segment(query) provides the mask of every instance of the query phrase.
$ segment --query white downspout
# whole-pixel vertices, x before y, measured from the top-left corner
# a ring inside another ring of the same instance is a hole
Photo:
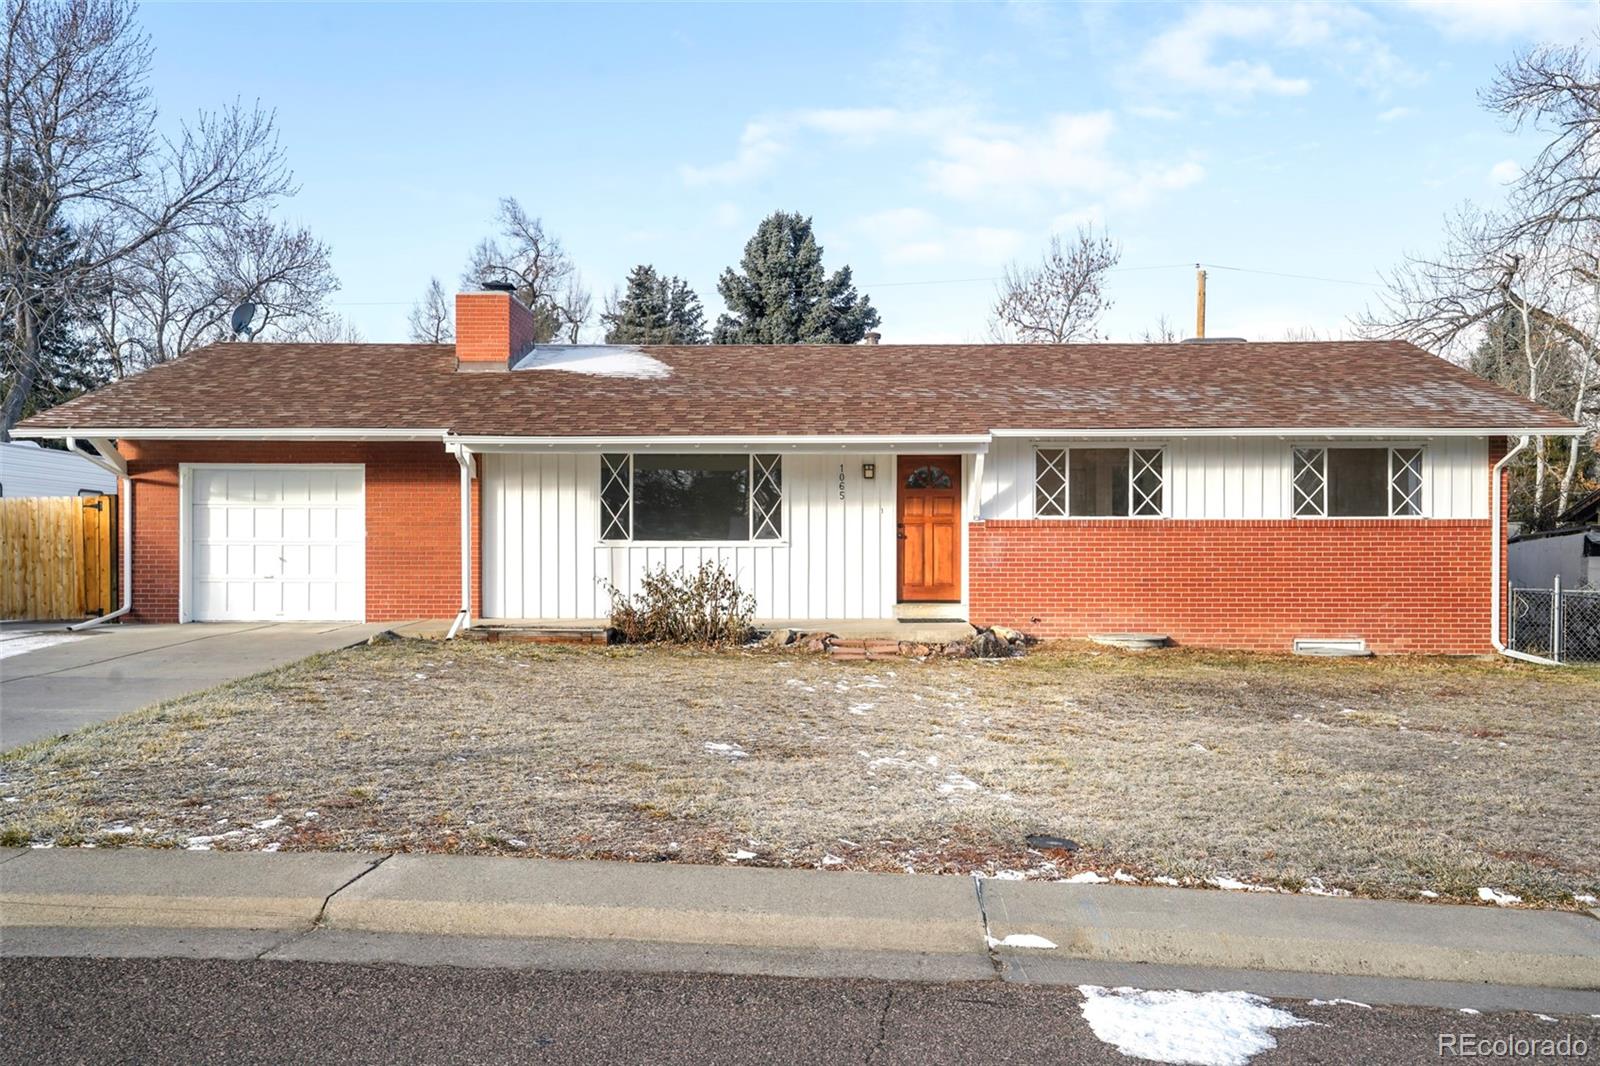
[[[126,615],[131,610],[132,576],[131,525],[131,499],[134,485],[127,473],[126,462],[119,457],[113,462],[105,452],[110,443],[97,440],[91,442],[96,449],[94,455],[76,449],[76,439],[68,437],[66,443],[70,450],[119,478],[120,538],[120,605],[115,611],[66,627],[70,631],[80,631]]]
[[[1502,577],[1502,472],[1508,462],[1529,445],[1529,436],[1520,437],[1518,444],[1507,452],[1492,468],[1491,491],[1491,526],[1493,537],[1491,564],[1492,583],[1491,644],[1495,651],[1507,657],[1542,665],[1564,665],[1555,660],[1512,650],[1506,647],[1501,638],[1501,627],[1503,586]]]
[[[469,450],[463,444],[446,439],[446,447],[456,456],[460,469],[460,539],[461,569],[461,607],[445,638],[453,640],[462,629],[471,626],[471,490],[475,464]]]

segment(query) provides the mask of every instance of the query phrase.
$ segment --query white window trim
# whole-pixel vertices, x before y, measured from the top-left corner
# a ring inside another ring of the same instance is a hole
[[[595,497],[596,527],[603,534],[596,542],[597,546],[616,547],[723,549],[761,547],[787,547],[789,543],[791,487],[789,483],[787,465],[782,454],[774,452],[720,453],[702,453],[707,455],[718,454],[743,455],[747,463],[747,538],[742,540],[651,540],[633,539],[631,535],[634,528],[634,495],[633,484],[635,451],[610,451],[602,453],[600,466],[601,484],[603,489],[605,474],[605,454],[625,455],[628,459],[628,538],[608,538],[603,535],[606,527],[603,493],[598,491]],[[779,538],[756,538],[754,492],[756,472],[755,459],[758,454],[775,456],[778,461],[780,488],[779,518],[783,533]]]
[[[193,562],[191,533],[193,472],[197,470],[253,468],[282,468],[359,471],[361,475],[361,520],[363,532],[363,555],[359,596],[362,606],[362,624],[366,622],[370,530],[367,526],[366,463],[288,463],[267,461],[257,462],[179,463],[179,506],[178,523],[179,545],[179,623],[186,624],[193,622],[192,607]]]
[[[1287,488],[1289,518],[1299,521],[1389,521],[1410,522],[1431,520],[1432,499],[1431,494],[1432,472],[1430,450],[1425,442],[1306,441],[1292,443],[1289,450]],[[1326,461],[1324,457],[1321,514],[1297,514],[1294,478],[1295,452],[1315,450],[1324,452],[1351,449],[1381,449],[1385,451],[1385,503],[1388,513],[1380,515],[1348,515],[1336,516],[1327,514],[1328,479]],[[1396,451],[1419,451],[1418,468],[1420,482],[1418,514],[1395,514],[1393,493],[1394,455]]]
[[[1170,450],[1164,442],[1138,442],[1132,443],[1091,441],[1077,444],[1044,442],[1034,445],[1029,497],[1034,519],[1045,521],[1095,522],[1100,521],[1158,521],[1168,519],[1171,513]],[[1070,509],[1070,452],[1074,447],[1095,449],[1118,448],[1126,450],[1128,458],[1129,496],[1130,513],[1122,515],[1074,515],[1067,513]],[[1161,456],[1161,510],[1154,514],[1131,514],[1135,501],[1135,455],[1139,451],[1158,451]],[[1058,451],[1063,453],[1062,468],[1062,514],[1041,514],[1038,510],[1038,453],[1042,451]]]

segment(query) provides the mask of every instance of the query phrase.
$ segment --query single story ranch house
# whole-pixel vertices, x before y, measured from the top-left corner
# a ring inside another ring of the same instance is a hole
[[[135,621],[489,619],[595,620],[608,614],[607,581],[628,592],[647,570],[718,560],[737,574],[766,620],[957,618],[1053,637],[1140,630],[1199,645],[1287,651],[1297,639],[1362,642],[1375,652],[1484,653],[1499,644],[1504,542],[1503,463],[1528,434],[1576,434],[1572,422],[1408,344],[1388,342],[635,347],[534,345],[529,311],[505,292],[459,295],[455,345],[217,343],[30,418],[15,435],[88,441],[125,480],[125,615]]]

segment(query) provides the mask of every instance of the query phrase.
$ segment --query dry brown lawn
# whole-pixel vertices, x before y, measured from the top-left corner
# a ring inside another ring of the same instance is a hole
[[[0,757],[0,843],[468,852],[1057,877],[1088,871],[1204,884],[1210,878],[1385,896],[1475,898],[1481,886],[1565,906],[1600,890],[1600,673],[1478,661],[1408,660],[1329,661],[1177,650],[1140,656],[1070,644],[1041,648],[1020,660],[840,663],[793,651],[723,652],[406,642],[336,652]],[[1029,850],[1024,835],[1044,832],[1080,842],[1079,853]]]

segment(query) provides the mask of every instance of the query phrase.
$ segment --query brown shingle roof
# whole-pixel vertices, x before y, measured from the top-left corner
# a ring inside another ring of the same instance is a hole
[[[712,346],[648,347],[644,351],[672,367],[672,376],[659,380],[596,376],[556,371],[457,372],[449,345],[227,343],[214,345],[34,416],[23,429],[264,429],[269,428],[448,429],[467,436],[980,434],[996,428],[1066,430],[1312,428],[1561,430],[1572,426],[1566,419],[1406,343],[1353,342],[1048,345]]]

